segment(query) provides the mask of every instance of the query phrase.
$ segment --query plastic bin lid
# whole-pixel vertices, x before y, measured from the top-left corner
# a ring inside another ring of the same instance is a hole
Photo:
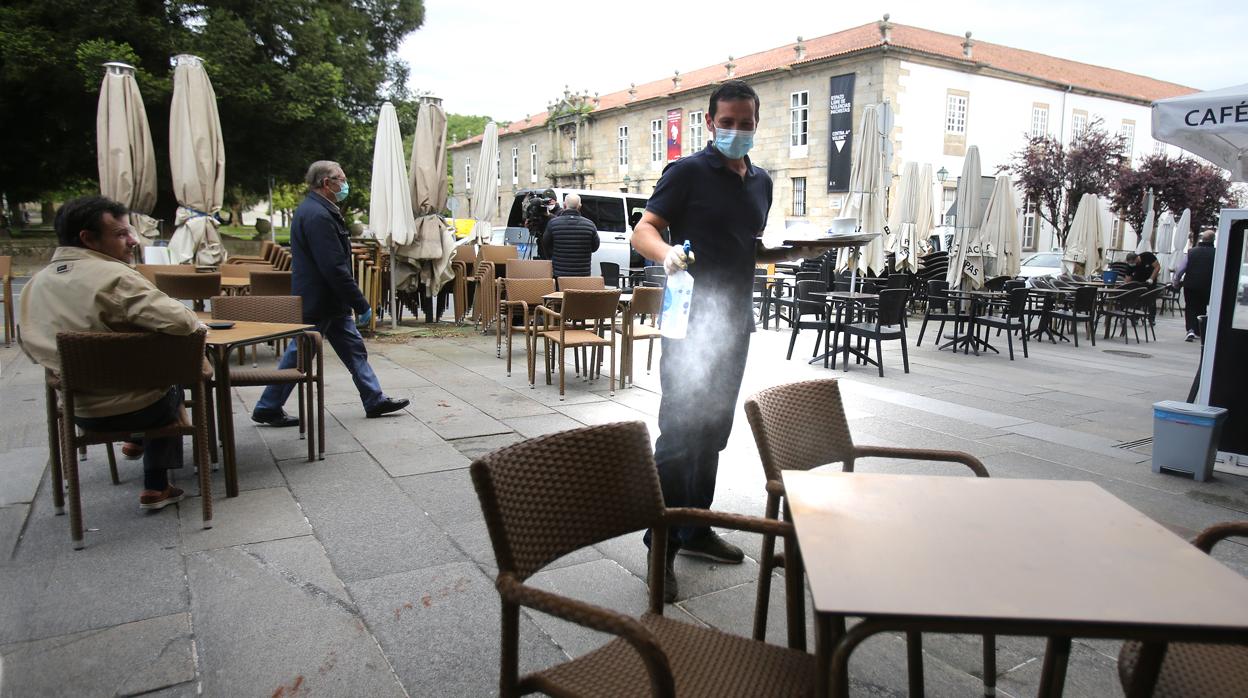
[[[1153,404],[1154,409],[1172,413],[1208,418],[1221,416],[1228,411],[1224,408],[1212,406],[1198,405],[1177,401],[1162,401]]]

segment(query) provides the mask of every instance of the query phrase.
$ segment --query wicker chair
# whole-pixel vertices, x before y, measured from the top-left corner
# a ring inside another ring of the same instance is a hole
[[[170,273],[196,273],[195,266],[187,264],[182,265],[176,264],[136,264],[135,269],[149,281],[155,284],[155,274],[159,272]]]
[[[963,452],[883,446],[861,446],[854,443],[845,414],[837,379],[823,379],[781,385],[761,391],[746,400],[744,407],[761,459],[766,480],[767,499],[765,519],[777,519],[783,508],[784,520],[791,520],[781,473],[786,470],[808,470],[827,464],[841,462],[843,472],[853,472],[857,459],[873,457],[960,463],[968,467],[977,477],[988,477],[988,472],[978,458]],[[753,632],[754,639],[764,641],[772,572],[778,562],[786,568],[785,578],[801,578],[802,563],[799,549],[786,542],[782,560],[775,555],[775,536],[764,533],[759,562],[759,578]],[[985,690],[994,688],[996,673],[995,637],[985,634],[983,655]],[[793,599],[791,590],[786,592],[789,611],[789,637],[805,632],[804,628],[792,628],[795,622],[804,624],[804,595]],[[919,633],[907,633],[909,665],[917,670],[920,684],[922,668],[921,638]]]
[[[301,438],[306,434],[314,434],[308,441],[308,460],[323,459],[325,446],[323,361],[322,338],[319,332],[307,331],[301,339],[298,358],[294,369],[238,369],[230,371],[229,384],[234,387],[292,384],[297,386]],[[302,298],[297,296],[220,296],[212,298],[212,316],[214,320],[227,320],[299,324],[303,322],[302,313]],[[231,406],[222,405],[218,419],[233,419]],[[316,401],[316,418],[312,409],[314,397]]]
[[[61,475],[58,464],[63,467],[68,499],[71,537],[75,550],[85,546],[77,459],[72,455],[83,445],[118,442],[140,433],[149,438],[193,436],[194,463],[198,471],[204,529],[212,526],[211,470],[208,458],[208,428],[210,409],[207,403],[204,375],[205,332],[200,331],[185,337],[158,333],[62,332],[57,334],[57,349],[61,363],[59,382],[62,397],[59,459],[53,458],[53,490],[59,489]],[[192,408],[189,417],[184,412],[172,423],[163,427],[135,432],[108,432],[75,429],[75,394],[83,392],[110,393],[150,389],[167,389],[171,386],[189,387],[192,397]],[[156,360],[135,363],[135,356],[160,357]]]
[[[1152,695],[1156,698],[1199,696],[1203,698],[1230,698],[1243,696],[1248,685],[1248,645],[1169,643],[1166,649]],[[1228,537],[1248,537],[1248,520],[1214,525],[1204,530],[1193,541],[1193,545],[1209,554],[1216,543]],[[1134,695],[1132,686],[1141,652],[1141,643],[1134,641],[1124,642],[1119,658],[1118,667],[1120,680],[1126,695]]]
[[[3,303],[3,325],[4,343],[6,347],[11,346],[11,342],[16,333],[16,326],[14,316],[12,285],[12,256],[0,256],[0,299]]]
[[[504,301],[508,299],[506,279],[551,279],[553,284],[553,272],[551,260],[533,260],[515,259],[506,262],[506,277],[497,281],[496,286],[496,293],[495,304],[498,310],[498,315],[496,327],[496,355],[501,358],[502,339],[504,332],[503,325],[515,320],[508,317],[509,311],[513,315],[520,306],[515,304],[508,304]],[[535,303],[530,300],[530,304],[540,304],[540,299]],[[510,365],[507,373],[510,375]]]
[[[250,255],[230,256],[226,264],[271,264],[275,254],[275,243],[270,240],[264,240],[261,244],[260,255]]]
[[[610,390],[613,397],[615,385],[615,336],[604,337],[605,330],[612,327],[619,301],[620,290],[566,290],[559,313],[545,306],[538,306],[537,311],[543,323],[536,336],[544,338],[546,383],[550,385],[552,381],[553,359],[551,352],[551,344],[558,345],[559,385],[560,400],[565,398],[565,349],[592,347],[600,351],[602,346],[610,346]],[[535,351],[529,353],[530,375],[535,373]],[[587,374],[593,373],[588,369],[596,363],[592,358],[586,362]],[[601,283],[601,277],[587,277],[596,279]],[[576,326],[583,323],[584,329]]]
[[[274,270],[253,270],[250,274],[250,294],[254,296],[288,296],[292,294],[291,272]]]
[[[537,260],[513,259],[506,262],[506,277],[518,279],[539,278],[553,278],[552,262],[548,260]]]
[[[544,296],[555,291],[555,282],[553,278],[513,278],[509,277],[502,280],[506,293],[506,299],[500,302],[500,321],[498,331],[506,324],[507,376],[511,376],[513,349],[513,335],[516,330],[523,332],[525,337],[526,356],[532,356],[535,348],[536,308],[542,306]],[[528,361],[528,376],[530,387],[535,383],[534,361]]]
[[[173,298],[193,301],[196,310],[202,310],[204,301],[211,298],[221,295],[221,273],[181,273],[155,272],[154,277],[154,282],[158,289]]]
[[[635,696],[809,696],[816,680],[814,658],[805,652],[765,644],[663,617],[663,575],[668,526],[709,525],[781,536],[792,546],[793,528],[787,523],[699,509],[665,508],[646,428],[640,421],[588,427],[537,438],[495,451],[471,464],[471,475],[483,511],[498,566],[496,586],[503,605],[499,694],[505,698],[539,692],[557,696],[588,695]],[[529,586],[524,581],[550,562],[577,549],[645,528],[651,528],[654,542],[650,553],[649,612],[638,618]],[[519,676],[519,622],[521,606],[617,637],[614,641],[578,658],[532,674]],[[801,593],[800,578],[792,586],[794,596]]]
[[[655,325],[657,318],[661,311],[664,293],[662,289],[650,287],[638,287],[633,290],[629,313],[632,318],[648,317],[648,322],[634,322],[628,330],[631,341],[628,345],[622,347],[620,388],[625,388],[625,381],[633,383],[633,345],[640,341],[646,341],[648,345],[646,365],[647,374],[651,371],[654,345],[654,340],[661,338],[661,333]],[[611,329],[622,336],[625,328],[623,324],[617,324]]]
[[[558,290],[562,291],[573,290],[604,290],[606,287],[604,278],[591,276],[581,277],[564,276],[557,279]]]

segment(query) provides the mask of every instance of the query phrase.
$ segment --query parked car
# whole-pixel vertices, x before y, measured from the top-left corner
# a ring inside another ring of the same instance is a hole
[[[1021,262],[1019,276],[1027,278],[1062,274],[1064,270],[1061,262],[1062,252],[1040,252],[1028,256]]]
[[[631,248],[632,227],[645,209],[648,196],[608,191],[553,188],[561,206],[567,194],[576,193],[581,197],[581,213],[594,223],[599,232],[600,246],[591,258],[591,271],[596,275],[600,273],[599,263],[604,261],[618,264],[624,274],[629,267],[640,267],[643,263],[641,256]],[[507,222],[506,240],[510,244],[524,244],[528,242],[528,231],[524,227],[524,201],[531,193],[545,191],[541,189],[523,189],[515,194]]]

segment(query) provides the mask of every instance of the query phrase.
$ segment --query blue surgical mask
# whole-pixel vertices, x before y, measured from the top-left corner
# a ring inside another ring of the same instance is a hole
[[[749,131],[719,128],[715,129],[713,145],[723,156],[729,159],[736,160],[743,158],[751,148],[753,144],[754,131]]]
[[[347,198],[349,194],[349,185],[347,181],[343,180],[340,188],[335,194],[336,201],[341,202]]]

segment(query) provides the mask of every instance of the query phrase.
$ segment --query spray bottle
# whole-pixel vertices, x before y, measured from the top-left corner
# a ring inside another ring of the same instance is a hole
[[[695,278],[686,270],[682,269],[668,276],[666,282],[662,310],[660,318],[660,329],[663,337],[674,339],[682,339],[686,336]],[[683,242],[683,250],[687,258],[691,260],[689,240]]]

